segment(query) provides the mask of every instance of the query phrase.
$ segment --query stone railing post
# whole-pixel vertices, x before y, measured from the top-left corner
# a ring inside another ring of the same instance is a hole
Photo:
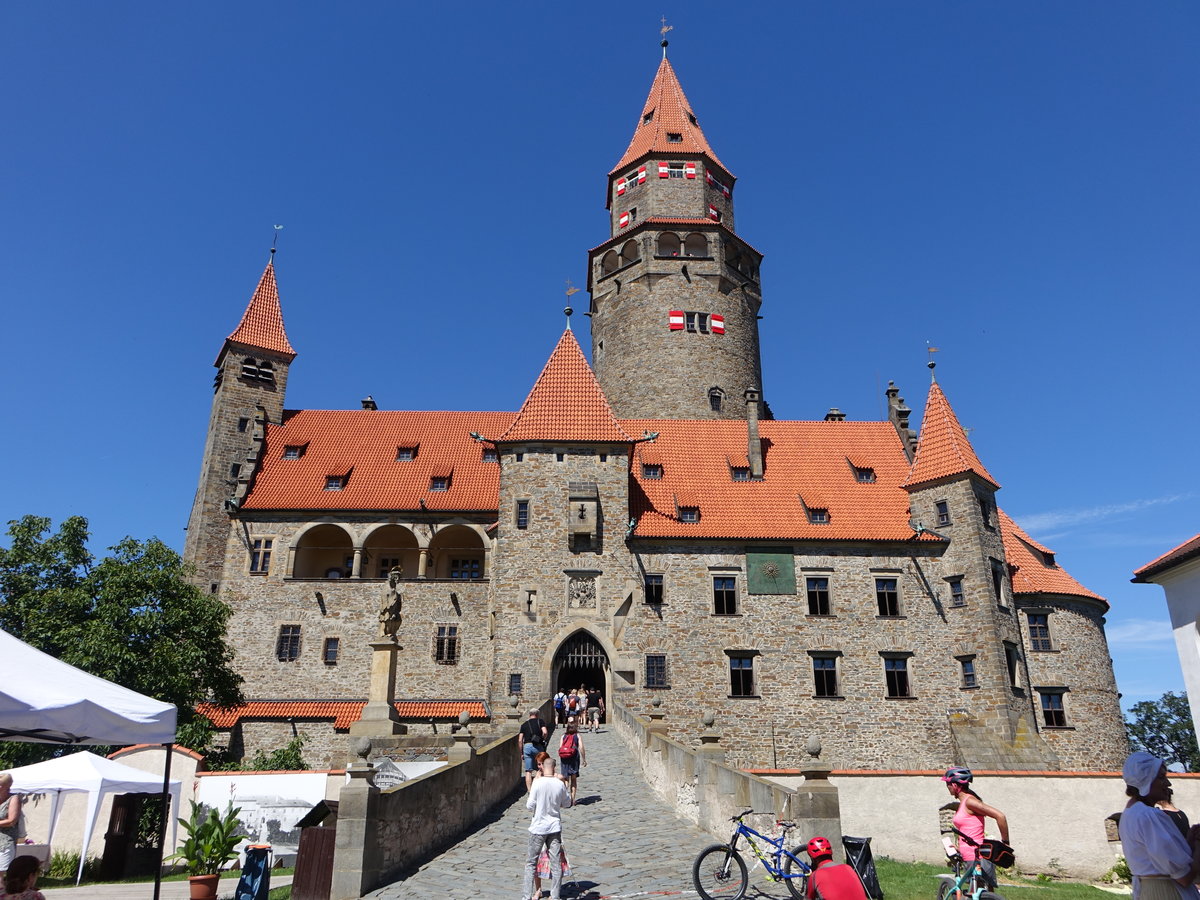
[[[453,764],[470,760],[475,756],[475,750],[470,743],[472,736],[468,728],[470,714],[466,709],[459,713],[459,729],[453,735],[454,743],[447,753],[447,763]]]
[[[829,782],[830,764],[820,761],[821,742],[814,736],[809,738],[806,747],[810,758],[801,762],[800,769],[805,781],[797,788],[793,803],[793,816],[801,825],[801,832],[810,836],[819,835],[830,836],[836,862],[844,861],[844,850],[841,844],[840,802],[837,788]]]
[[[374,767],[366,760],[371,750],[371,742],[366,738],[361,736],[354,746],[359,759],[348,767],[349,781],[343,785],[339,796],[338,819],[330,896],[332,900],[356,900],[373,887],[378,877],[379,863],[379,852],[372,839],[377,812],[379,791],[371,782]]]

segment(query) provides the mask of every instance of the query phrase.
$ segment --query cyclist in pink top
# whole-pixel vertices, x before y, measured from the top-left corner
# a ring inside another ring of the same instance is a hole
[[[1009,838],[1008,823],[1003,813],[983,802],[970,786],[973,779],[971,769],[964,767],[951,767],[942,777],[951,796],[960,802],[952,821],[954,828],[971,840],[959,838],[956,851],[966,863],[978,859],[978,868],[991,890],[996,888],[995,867],[990,861],[978,858],[976,845],[984,840],[986,817],[995,821],[1000,832],[1000,839],[1007,845]]]

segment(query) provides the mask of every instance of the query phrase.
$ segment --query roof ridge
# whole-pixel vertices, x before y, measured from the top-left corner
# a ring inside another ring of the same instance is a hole
[[[265,269],[236,329],[227,337],[227,341],[277,352],[293,359],[297,353],[290,343],[285,330],[276,279],[272,259]]]
[[[909,488],[930,481],[961,474],[972,473],[998,489],[999,485],[982,464],[939,384],[935,380],[931,385],[925,407],[915,455],[908,476],[901,487]]]

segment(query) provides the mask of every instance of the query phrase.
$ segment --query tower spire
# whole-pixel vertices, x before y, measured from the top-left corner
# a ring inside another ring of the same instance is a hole
[[[664,62],[667,58],[667,53],[668,41],[666,36],[669,31],[673,30],[673,26],[668,26],[665,15],[661,18],[662,26],[660,29],[661,38],[662,56]]]

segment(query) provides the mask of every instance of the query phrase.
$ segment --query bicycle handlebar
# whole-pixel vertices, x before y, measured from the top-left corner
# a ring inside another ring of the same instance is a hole
[[[981,844],[951,825],[949,830],[959,836],[971,846],[980,848]]]
[[[735,822],[739,821],[747,815],[754,813],[753,808],[747,808],[742,812],[730,818],[730,822]]]

